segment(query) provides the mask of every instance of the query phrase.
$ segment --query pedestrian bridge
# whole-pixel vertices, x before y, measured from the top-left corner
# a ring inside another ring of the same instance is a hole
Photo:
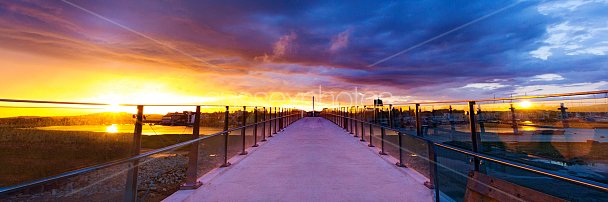
[[[519,151],[518,143],[564,154],[588,153],[590,159],[599,159],[597,169],[603,169],[605,158],[600,154],[605,145],[606,129],[598,128],[603,123],[589,122],[592,129],[582,127],[579,122],[573,122],[575,128],[570,127],[566,105],[560,103],[560,124],[527,131],[519,131],[514,104],[496,111],[482,111],[475,101],[447,101],[442,103],[430,102],[423,106],[418,103],[395,110],[393,106],[383,109],[356,106],[336,108],[327,108],[320,112],[306,112],[291,108],[264,107],[199,105],[180,105],[179,107],[195,107],[196,111],[192,113],[192,125],[187,133],[188,139],[152,150],[142,150],[142,127],[155,128],[145,121],[144,108],[167,107],[166,105],[123,105],[137,108],[137,113],[134,117],[134,131],[129,141],[128,157],[90,166],[35,180],[0,188],[0,201],[292,201],[537,201],[541,202],[562,201],[599,201],[608,198],[608,187],[603,177],[585,172],[576,173],[566,169],[567,165],[553,165],[549,158],[537,157],[525,150]],[[90,106],[105,106],[109,104],[0,99],[0,102]],[[608,90],[554,95],[536,96],[535,99],[585,95],[606,94]],[[435,104],[450,103],[445,109],[435,110]],[[596,116],[605,115],[605,112],[584,112]],[[208,107],[206,114],[201,112],[203,107]],[[511,117],[506,123],[501,117]],[[211,127],[214,131],[199,131]]]
[[[365,143],[326,119],[318,117],[307,117],[294,123],[275,136],[255,149],[249,150],[247,156],[238,156],[230,160],[231,166],[214,170],[198,179],[204,184],[199,189],[178,191],[163,201],[433,201],[433,191],[423,184],[428,180],[424,176],[409,168],[395,167],[396,159],[385,155],[380,155],[375,147],[370,147]]]

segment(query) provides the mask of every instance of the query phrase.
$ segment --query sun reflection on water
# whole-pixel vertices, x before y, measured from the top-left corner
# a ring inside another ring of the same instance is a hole
[[[111,133],[117,133],[118,131],[117,124],[113,124],[111,125],[106,127],[106,132]]]

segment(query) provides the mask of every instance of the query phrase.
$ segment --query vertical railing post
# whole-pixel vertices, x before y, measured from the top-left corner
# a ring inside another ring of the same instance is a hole
[[[340,119],[339,115],[340,117],[340,113],[339,108],[336,108],[334,113],[335,115],[336,125],[340,127],[341,127]]]
[[[347,115],[348,116],[346,107],[343,107],[343,129],[348,132],[348,119]]]
[[[277,107],[274,107],[274,130],[273,134],[277,134],[278,120],[278,118]]]
[[[342,108],[338,108],[338,119],[339,125],[342,129],[343,127],[343,121],[342,117],[343,115]]]
[[[332,117],[334,124],[339,125],[338,122],[338,112],[336,108],[333,109]]]
[[[289,126],[290,125],[294,122],[295,122],[295,113],[296,113],[295,109],[290,109],[290,122]]]
[[[354,134],[353,126],[354,124],[354,113],[352,111],[352,107],[350,107],[349,110],[349,123],[350,121],[349,128],[350,134]]]
[[[291,109],[287,108],[285,110],[284,116],[285,116],[284,120],[284,124],[283,131],[289,124],[289,110]]]
[[[124,201],[128,201],[132,202],[137,201],[137,186],[138,168],[139,160],[135,160],[128,163],[128,168]],[[137,105],[137,112],[135,125],[132,144],[130,154],[132,156],[136,156],[140,154],[141,144],[141,139],[143,124],[143,109],[144,109],[143,105]]]
[[[343,108],[341,106],[339,109],[339,124],[340,122],[339,126],[343,129],[344,127],[344,123],[343,114],[344,116],[343,112]]]
[[[354,137],[358,137],[358,128],[357,126],[359,121],[358,116],[358,106],[355,106],[354,115],[353,113],[354,125]]]
[[[513,135],[519,135],[518,128],[518,124],[516,118],[516,110],[513,104],[510,104],[511,117],[512,127],[513,131]]]
[[[253,125],[254,144],[253,143],[252,147],[257,147],[260,146],[256,143],[258,143],[257,139],[258,129],[258,112],[257,107],[254,107],[254,127]]]
[[[203,184],[199,181],[197,181],[197,170],[199,154],[199,146],[200,142],[195,142],[190,145],[190,150],[188,155],[189,161],[186,174],[186,182],[179,189],[195,189],[201,186]],[[192,135],[192,139],[196,139],[199,138],[200,132],[200,125],[201,107],[196,105],[196,111],[194,115],[193,131]]]
[[[394,127],[393,120],[393,109],[392,104],[389,104],[389,111],[388,115],[389,123],[389,128],[394,128],[393,125]]]
[[[484,133],[486,132],[485,129],[484,120],[485,120],[483,116],[483,114],[481,110],[481,108],[478,104],[477,115],[477,120],[480,130],[480,135],[486,134]]]
[[[266,129],[267,121],[266,116],[267,112],[266,111],[266,107],[263,107],[262,124],[263,122],[262,127],[262,140],[261,140],[262,142],[266,141]]]
[[[417,136],[422,136],[422,126],[420,112],[420,104],[415,104],[415,114],[416,128],[416,132]]]
[[[289,124],[290,126],[294,121],[294,115],[293,117],[294,113],[294,109],[290,109],[289,111],[290,111],[289,121],[290,119]]]
[[[339,108],[335,108],[334,111],[334,117],[335,123],[337,126],[341,126],[341,124],[339,122],[340,119],[339,118],[340,113],[338,109]]]
[[[246,124],[247,117],[247,113],[246,106],[243,106],[243,110],[242,117],[243,115],[242,122],[242,127],[243,127],[241,131],[242,146],[242,150],[240,154],[241,155],[245,155],[247,154],[246,149],[246,128],[247,122]]]
[[[429,161],[430,165],[429,170],[430,179],[427,184],[426,182],[425,184],[428,188],[433,189],[434,189],[434,197],[436,202],[440,202],[440,195],[439,184],[438,171],[437,154],[436,147],[435,147],[433,142],[431,141],[426,141],[428,152]]]
[[[362,142],[366,141],[364,139],[365,133],[364,126],[366,121],[365,120],[366,116],[365,118],[366,107],[364,106],[361,110],[363,111],[360,113],[361,125],[360,123],[361,127],[361,134],[360,138],[361,137],[360,141]]]
[[[341,117],[340,116],[342,115],[341,110],[342,109],[338,108],[336,110],[336,117],[337,125],[340,127],[342,127]]]
[[[284,108],[279,108],[279,131],[282,131],[284,127]]]
[[[350,122],[350,113],[348,107],[345,107],[345,130],[350,133],[350,126],[349,128]]]
[[[567,109],[569,108],[565,107],[564,103],[560,103],[560,108],[557,109],[560,110],[561,114],[562,129],[563,128],[569,128],[568,116]]]
[[[268,121],[269,123],[268,133],[268,137],[272,137],[273,123],[272,111],[272,107],[269,107]]]
[[[344,111],[345,123],[345,130],[346,132],[350,132],[349,129],[349,116],[348,107],[344,107]]]
[[[370,123],[369,126],[369,140],[370,138],[368,146],[371,147],[376,147],[373,144],[373,123]]]
[[[381,151],[378,153],[381,155],[388,155],[385,152],[385,130],[384,126],[381,126]]]
[[[349,129],[349,114],[348,109],[346,106],[344,109],[344,113],[345,121],[344,119],[345,125],[344,125],[345,127],[344,128],[346,132],[350,132]]]
[[[449,118],[451,133],[454,134],[456,130],[455,125],[455,119],[454,119],[452,106],[450,104],[449,109]]]
[[[402,140],[402,135],[404,135],[400,132],[397,132],[398,139],[399,155],[399,161],[395,164],[399,167],[406,167],[404,163],[403,165],[403,149],[404,151]]]
[[[480,150],[481,139],[476,130],[475,109],[474,110],[475,101],[471,101],[467,104],[469,104],[469,116],[471,136],[472,144],[472,148],[473,152],[479,152]],[[474,157],[474,167],[475,171],[480,171],[480,160],[478,157]]]
[[[277,118],[278,118],[277,122],[278,127],[277,131],[280,132],[282,129],[282,108],[279,107],[277,112],[278,114]]]
[[[229,161],[228,163],[228,152],[229,132],[227,132],[229,125],[229,106],[226,106],[225,112],[224,127],[224,132],[225,130],[224,137],[224,154],[223,152],[224,159],[224,163],[220,166],[223,167],[227,167],[231,165]]]
[[[342,125],[341,120],[340,115],[341,117],[341,112],[339,108],[337,108],[335,109],[336,125],[338,125],[340,128]]]

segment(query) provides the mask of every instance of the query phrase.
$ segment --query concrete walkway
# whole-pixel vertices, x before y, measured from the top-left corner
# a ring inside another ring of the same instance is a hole
[[[240,161],[214,177],[197,190],[189,192],[185,201],[432,201],[432,192],[421,183],[385,160],[340,128],[325,119],[312,117],[300,120],[289,127]]]

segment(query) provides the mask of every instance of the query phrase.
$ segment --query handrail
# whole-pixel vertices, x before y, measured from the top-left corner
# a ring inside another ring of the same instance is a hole
[[[30,187],[53,182],[62,179],[94,171],[99,170],[117,165],[135,161],[152,155],[157,154],[179,148],[201,141],[205,139],[225,134],[234,131],[239,130],[259,124],[268,122],[292,116],[297,116],[300,114],[290,114],[292,115],[287,115],[273,118],[255,123],[250,124],[233,128],[194,139],[172,145],[151,151],[127,158],[113,161],[92,166],[72,171],[67,172],[53,176],[41,179],[6,187],[0,187],[0,195],[8,194],[17,191]]]
[[[536,167],[503,159],[463,149],[461,149],[435,142],[430,139],[405,133],[401,133],[417,139],[431,143],[436,146],[437,146],[471,156],[476,157],[497,163],[508,166],[522,169],[553,178],[568,181],[577,184],[601,190],[608,191],[608,185],[603,183],[593,181],[573,176],[567,174],[559,173]],[[402,132],[397,129],[358,119],[351,117],[339,115],[338,114],[328,113],[333,116],[357,121],[377,127],[396,132],[400,133]]]

